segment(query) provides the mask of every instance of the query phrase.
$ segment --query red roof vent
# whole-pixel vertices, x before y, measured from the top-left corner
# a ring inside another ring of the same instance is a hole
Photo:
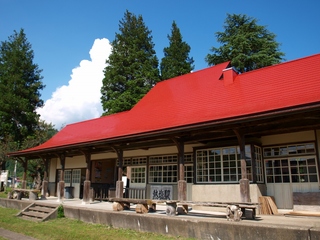
[[[231,84],[235,81],[234,80],[238,74],[234,68],[232,67],[228,68],[227,68],[223,70],[223,78],[222,78],[224,82],[225,87],[226,86]]]

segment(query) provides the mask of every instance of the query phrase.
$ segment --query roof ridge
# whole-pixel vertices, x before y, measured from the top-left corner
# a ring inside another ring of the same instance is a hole
[[[244,75],[246,74],[255,72],[260,71],[264,71],[270,68],[272,68],[276,67],[280,65],[280,66],[288,64],[292,64],[293,62],[304,61],[310,58],[317,57],[317,56],[320,57],[320,53],[316,53],[318,54],[309,55],[311,56],[301,57],[297,59],[294,59],[287,61],[282,62],[271,65],[270,66],[262,67],[258,69],[253,70],[239,74],[240,75]]]

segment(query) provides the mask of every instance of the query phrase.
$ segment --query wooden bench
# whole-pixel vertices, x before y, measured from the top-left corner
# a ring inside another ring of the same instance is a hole
[[[166,203],[166,214],[172,216],[179,214],[188,214],[188,206],[197,206],[218,207],[222,207],[226,209],[226,216],[228,220],[239,221],[241,217],[246,216],[246,209],[252,210],[248,214],[251,219],[255,219],[256,215],[256,210],[258,203],[253,203],[223,202],[195,202],[191,201],[163,200],[139,199],[120,198],[109,198],[108,201],[113,203],[113,210],[116,211],[130,210],[130,204],[136,204],[136,213],[142,213],[155,212],[157,203]],[[238,211],[235,213],[230,210],[231,206],[235,207]]]
[[[204,202],[182,201],[177,201],[174,200],[170,201],[166,201],[167,208],[166,210],[166,214],[169,215],[173,216],[179,214],[187,214],[188,212],[188,207],[191,206],[196,206],[217,207],[222,207],[226,209],[226,216],[229,221],[230,213],[230,207],[232,206],[236,206],[233,208],[241,210],[236,214],[231,212],[231,216],[230,220],[239,221],[242,216],[246,216],[246,209],[250,209],[251,214],[247,213],[251,219],[255,219],[256,215],[256,209],[259,204],[257,203],[245,202],[247,203],[241,202]]]
[[[135,204],[136,206],[136,213],[142,213],[155,212],[156,210],[156,204],[160,202],[160,201],[156,200],[144,199],[121,198],[109,198],[108,200],[109,202],[113,202],[113,209],[114,211],[118,211],[129,210],[130,208],[130,204]],[[162,202],[164,203],[164,201],[161,201]]]
[[[20,199],[25,196],[23,195],[26,193],[28,193],[29,197],[29,200],[36,200],[38,199],[38,195],[40,192],[40,190],[34,189],[16,189],[16,188],[12,190],[11,195],[14,195],[12,194],[17,193],[17,199],[20,200],[22,200]]]

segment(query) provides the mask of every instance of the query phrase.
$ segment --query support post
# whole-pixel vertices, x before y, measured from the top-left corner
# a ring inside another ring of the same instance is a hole
[[[179,173],[178,188],[178,200],[181,201],[186,201],[187,199],[187,184],[185,180],[185,174],[184,151],[184,141],[181,139],[173,139],[177,147],[178,151],[178,169]]]
[[[22,189],[26,189],[27,187],[27,183],[26,179],[27,173],[27,167],[28,163],[26,158],[24,161],[22,161],[24,171],[23,172],[23,177],[21,183],[21,185]]]
[[[113,147],[111,147],[116,153],[118,157],[119,164],[118,171],[118,179],[116,183],[116,198],[123,198],[123,183],[122,179],[123,167],[123,150],[119,148]]]
[[[240,192],[241,202],[251,202],[250,195],[250,184],[249,179],[247,179],[246,159],[245,148],[245,140],[244,133],[238,129],[234,129],[234,131],[237,137],[240,149],[241,172],[241,178],[239,182],[240,186]]]
[[[116,183],[116,198],[123,198],[123,186],[124,184],[122,180],[123,168],[123,150],[121,149],[112,148],[116,151],[118,158],[119,163],[118,172],[118,179]]]
[[[91,173],[91,154],[88,152],[83,152],[85,156],[86,162],[86,180],[84,181],[83,190],[83,198],[82,202],[85,204],[87,204],[94,200],[93,199],[92,192],[90,191],[91,187],[91,183],[90,179]]]
[[[59,157],[61,165],[60,176],[60,180],[58,184],[58,200],[56,201],[60,202],[63,201],[64,197],[65,182],[64,179],[65,162],[65,154],[60,154]]]
[[[42,158],[44,165],[45,169],[44,170],[44,175],[42,183],[41,195],[41,199],[44,200],[46,200],[47,195],[48,191],[48,171],[49,167],[48,166],[50,159],[51,158],[44,158],[43,160]]]

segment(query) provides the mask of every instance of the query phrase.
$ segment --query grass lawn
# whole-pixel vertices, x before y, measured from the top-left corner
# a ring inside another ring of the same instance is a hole
[[[169,237],[157,234],[151,233],[140,232],[127,229],[117,229],[109,226],[97,224],[92,224],[86,223],[76,220],[65,218],[59,218],[43,222],[36,222],[25,220],[15,217],[15,216],[20,210],[0,207],[0,227],[9,230],[36,238],[40,240],[44,239],[48,240],[53,239],[66,240],[70,239],[85,240],[90,240],[92,239],[97,240],[101,239],[132,240],[137,239],[141,240],[146,239],[150,240],[171,239],[185,239],[187,238],[173,237]]]
[[[1,191],[0,189],[0,198],[7,198],[8,194],[8,193],[11,189],[12,188],[7,188],[7,191]]]

